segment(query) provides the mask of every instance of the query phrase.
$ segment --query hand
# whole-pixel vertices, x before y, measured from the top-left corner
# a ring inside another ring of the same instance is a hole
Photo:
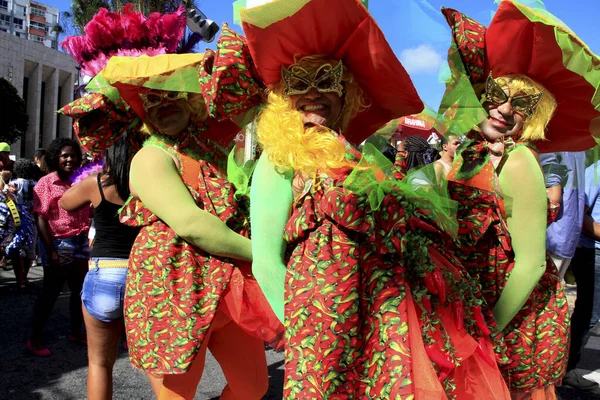
[[[48,253],[48,256],[50,265],[54,265],[56,266],[60,265],[60,260],[59,256],[57,252],[53,247]]]

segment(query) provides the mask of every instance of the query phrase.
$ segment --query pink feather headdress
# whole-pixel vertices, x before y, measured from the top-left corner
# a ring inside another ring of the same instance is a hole
[[[66,37],[61,45],[65,52],[72,56],[81,67],[83,74],[93,77],[105,67],[110,57],[117,55],[122,56],[156,55],[175,52],[179,42],[185,31],[186,20],[184,8],[180,6],[174,13],[168,14],[153,13],[146,17],[141,13],[135,12],[133,4],[128,4],[119,12],[112,12],[102,7],[84,29],[85,35]]]

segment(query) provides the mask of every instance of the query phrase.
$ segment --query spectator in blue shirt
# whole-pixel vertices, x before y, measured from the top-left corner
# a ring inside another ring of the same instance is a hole
[[[581,236],[571,266],[577,285],[577,297],[571,321],[571,343],[567,371],[563,383],[584,390],[592,390],[599,386],[594,382],[584,379],[582,375],[574,370],[580,359],[584,336],[587,332],[600,318],[600,295],[595,295],[596,291],[600,289],[600,175],[600,160],[585,170],[585,209]]]
[[[585,203],[585,195],[584,191],[585,181],[585,152],[560,152],[539,155],[546,180],[546,185],[549,199],[560,204],[560,210],[557,219],[547,229],[547,242],[546,246],[562,280],[577,249],[581,230]]]

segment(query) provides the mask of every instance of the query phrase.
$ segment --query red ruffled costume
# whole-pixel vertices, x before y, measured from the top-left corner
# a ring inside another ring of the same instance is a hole
[[[281,337],[283,328],[272,312],[257,284],[250,274],[250,265],[213,256],[191,245],[176,235],[174,231],[145,207],[139,199],[133,197],[121,211],[121,220],[124,224],[142,227],[131,251],[124,310],[130,357],[134,366],[149,372],[174,374],[186,372],[200,347],[222,300],[226,303],[226,313],[248,333],[266,341],[277,342]],[[247,210],[234,199],[234,187],[226,180],[223,169],[226,158],[222,149],[210,140],[204,140],[202,160],[197,160],[167,145],[166,150],[177,158],[181,177],[199,207],[219,217],[233,230],[244,235],[248,234]]]
[[[545,272],[524,306],[504,330],[504,341],[507,347],[508,363],[502,366],[502,371],[511,391],[523,393],[532,393],[537,390],[551,389],[553,384],[559,382],[565,370],[568,353],[568,304],[556,268],[548,256]],[[498,177],[493,164],[489,159],[472,178],[456,179],[461,163],[456,163],[448,176],[450,196],[459,203],[458,217],[461,248],[457,253],[470,274],[480,279],[482,293],[488,306],[493,309],[502,292],[515,262],[515,258],[507,226],[503,199],[499,191]],[[486,156],[487,148],[483,143],[475,142],[462,153],[472,155],[469,160],[476,161]],[[549,210],[555,215],[554,207]],[[549,392],[550,399],[555,397]]]
[[[377,211],[372,209],[366,194],[354,193],[342,187],[350,171],[339,171],[333,178],[323,176],[310,184],[296,200],[284,236],[289,245],[285,296],[286,334],[286,367],[284,398],[373,398],[460,399],[510,399],[508,391],[495,361],[490,331],[484,320],[476,283],[465,272],[458,260],[448,255],[439,237],[445,235],[432,221],[429,211],[420,208],[405,196],[402,188],[386,194]],[[357,161],[360,155],[348,145],[347,157]]]
[[[125,319],[131,360],[136,367],[155,374],[182,374],[188,370],[209,330],[218,310],[222,310],[249,335],[267,342],[277,348],[282,346],[283,327],[273,313],[251,273],[249,264],[210,255],[184,241],[137,198],[132,198],[122,210],[121,219],[124,224],[143,227],[132,249],[125,304]],[[227,119],[243,113],[261,101],[262,86],[250,78],[252,69],[244,39],[230,30],[225,25],[216,51],[198,56],[198,79],[196,91],[201,90],[210,116],[205,122],[193,123],[177,137],[177,147],[164,144],[169,138],[163,138],[154,144],[162,147],[179,161],[179,175],[199,207],[218,217],[239,234],[248,235],[248,198],[237,200],[234,195],[235,189],[224,172],[228,156],[224,147],[229,145],[239,128]],[[96,154],[111,146],[125,131],[130,131],[134,148],[138,148],[145,135],[139,130],[141,120],[146,115],[139,96],[140,86],[115,81],[121,99],[111,100],[101,93],[92,93],[63,108],[64,113],[75,118],[76,133],[85,147]],[[186,150],[193,143],[201,154],[194,158]]]

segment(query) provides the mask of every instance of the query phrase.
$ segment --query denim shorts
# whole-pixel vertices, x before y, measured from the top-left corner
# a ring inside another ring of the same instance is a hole
[[[127,268],[98,268],[97,266],[90,269],[86,275],[83,285],[81,296],[83,305],[88,313],[98,320],[105,322],[109,322],[119,319],[123,317],[123,303],[125,292],[125,287],[127,272]],[[114,258],[92,258],[91,264],[96,263],[100,260],[119,260]]]
[[[87,236],[87,232],[85,232],[73,237],[53,239],[52,244],[58,254],[61,266],[62,265],[68,264],[74,261],[75,258],[81,258],[85,259],[89,258],[90,253],[89,244]]]

